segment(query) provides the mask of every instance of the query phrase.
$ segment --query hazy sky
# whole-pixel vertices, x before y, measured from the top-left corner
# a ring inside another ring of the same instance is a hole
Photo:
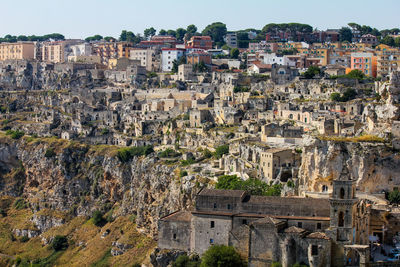
[[[200,1],[186,0],[71,0],[1,0],[2,9],[1,16],[0,37],[7,34],[18,35],[41,35],[56,32],[64,34],[68,38],[83,38],[95,34],[118,37],[122,29],[130,30],[136,33],[143,33],[144,29],[152,26],[157,29],[174,29],[192,24],[196,25],[200,31],[208,24],[218,21],[224,22],[229,30],[252,28],[260,29],[269,23],[297,22],[309,24],[319,29],[338,28],[345,25],[349,22],[368,25],[379,29],[390,28],[400,28],[400,0],[302,0],[204,0]]]

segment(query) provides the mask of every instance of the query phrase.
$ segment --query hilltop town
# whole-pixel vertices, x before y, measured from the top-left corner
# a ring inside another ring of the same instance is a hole
[[[70,266],[101,263],[112,266],[169,266],[186,255],[188,261],[198,260],[214,245],[232,246],[249,266],[390,266],[400,259],[400,175],[400,29],[382,30],[352,23],[340,29],[315,30],[309,25],[295,23],[266,25],[262,30],[227,31],[226,24],[217,22],[209,25],[200,33],[195,25],[173,30],[146,29],[143,35],[124,30],[118,38],[95,35],[82,40],[66,38],[60,34],[41,36],[4,36],[0,41],[0,232],[0,266],[27,266],[31,263]]]

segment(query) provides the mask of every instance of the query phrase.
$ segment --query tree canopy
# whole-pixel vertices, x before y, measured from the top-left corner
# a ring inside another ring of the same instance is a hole
[[[215,189],[236,190],[244,190],[253,195],[276,196],[280,196],[281,191],[282,187],[281,185],[270,185],[258,179],[251,178],[245,181],[241,179],[235,175],[224,175],[219,177]]]
[[[104,38],[100,35],[96,35],[92,36],[85,38],[85,41],[88,42],[95,41],[99,41],[103,39]]]
[[[339,31],[340,41],[345,41],[352,42],[352,37],[353,37],[351,29],[348,27],[342,27]]]
[[[156,29],[152,27],[150,28],[148,28],[144,30],[144,36],[147,40],[148,39],[150,38],[156,34]]]
[[[227,32],[227,28],[225,24],[221,22],[214,22],[206,27],[202,32],[202,35],[206,36],[210,36],[216,45],[220,47],[224,45],[225,44],[224,37],[225,36]]]
[[[38,36],[34,35],[28,36],[23,35],[17,36],[9,35],[11,34],[6,35],[2,38],[0,38],[0,43],[3,42],[7,42],[12,43],[20,41],[47,41],[52,40],[56,41],[65,40],[65,39],[64,35],[57,33],[53,33],[51,34],[47,34],[42,36]]]

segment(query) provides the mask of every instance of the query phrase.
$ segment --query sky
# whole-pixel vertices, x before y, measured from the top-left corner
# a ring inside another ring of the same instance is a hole
[[[400,8],[400,0],[337,0],[333,1],[323,0],[204,0],[197,1],[187,0],[63,0],[10,0],[2,2],[0,36],[8,34],[15,35],[42,35],[50,33],[61,33],[67,38],[84,38],[97,34],[108,36],[118,37],[123,29],[142,34],[144,29],[152,27],[158,30],[184,28],[191,24],[195,24],[200,31],[213,22],[221,21],[227,25],[228,30],[235,30],[251,28],[261,29],[265,25],[269,23],[279,23],[296,22],[308,24],[321,30],[346,26],[349,21],[382,29],[400,28],[399,12]]]

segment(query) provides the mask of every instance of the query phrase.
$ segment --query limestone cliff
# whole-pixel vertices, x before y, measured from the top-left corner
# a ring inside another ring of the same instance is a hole
[[[400,157],[398,153],[394,153],[392,148],[380,143],[356,142],[324,141],[310,137],[306,139],[305,146],[303,150],[301,166],[299,172],[299,179],[300,191],[308,191],[321,192],[324,185],[331,189],[331,181],[339,176],[345,166],[349,169],[351,177],[357,181],[357,188],[370,192],[380,192],[383,190],[391,190],[400,184],[400,178],[398,175],[400,172]]]
[[[29,203],[33,210],[37,211],[48,208],[61,211],[67,211],[74,215],[90,215],[95,210],[99,209],[106,212],[112,208],[114,217],[132,214],[136,216],[136,221],[138,228],[149,234],[155,234],[157,230],[157,222],[159,218],[171,212],[190,206],[192,193],[194,185],[188,182],[183,186],[176,174],[176,166],[168,166],[163,164],[154,156],[135,158],[126,163],[122,163],[116,155],[116,148],[104,146],[90,146],[53,138],[24,138],[18,141],[3,137],[0,141],[0,191],[2,195],[23,196]]]

